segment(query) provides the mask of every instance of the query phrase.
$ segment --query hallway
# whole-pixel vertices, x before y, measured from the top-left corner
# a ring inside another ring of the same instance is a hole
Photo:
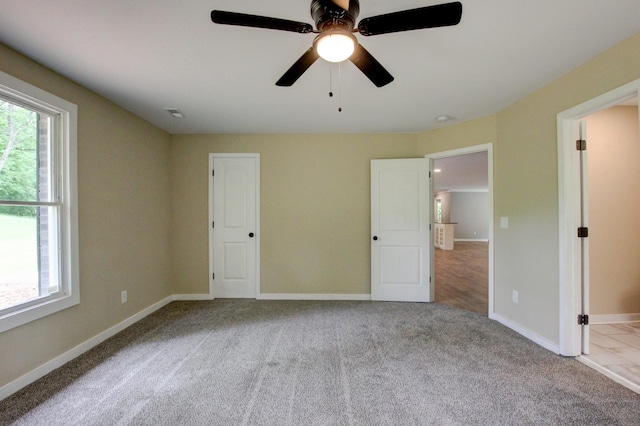
[[[488,242],[466,241],[455,241],[454,250],[447,250],[435,249],[435,301],[452,307],[480,313],[488,316]]]

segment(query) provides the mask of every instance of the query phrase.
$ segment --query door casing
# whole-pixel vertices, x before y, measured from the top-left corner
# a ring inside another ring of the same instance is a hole
[[[433,177],[433,164],[434,160],[455,156],[469,154],[486,151],[487,153],[489,210],[489,230],[488,259],[488,317],[492,319],[497,319],[494,310],[494,227],[493,176],[493,143],[487,143],[458,149],[428,154],[425,156],[430,162],[430,172]],[[431,252],[431,267],[434,277],[431,288],[434,293],[436,284],[435,277],[435,254],[433,250]],[[429,197],[432,201],[435,195],[433,185],[431,184]],[[435,293],[431,299],[435,301]],[[431,225],[433,229],[433,219]]]
[[[591,114],[611,107],[624,101],[640,95],[640,78],[618,88],[557,114],[558,185],[559,239],[559,351],[562,356],[578,356],[582,354],[583,338],[583,326],[579,325],[577,319],[583,308],[583,292],[588,296],[588,288],[583,290],[583,271],[588,270],[588,257],[583,261],[582,241],[577,236],[577,228],[581,226],[581,193],[583,189],[580,180],[580,165],[581,161],[576,149],[576,141],[579,137],[580,120]]]

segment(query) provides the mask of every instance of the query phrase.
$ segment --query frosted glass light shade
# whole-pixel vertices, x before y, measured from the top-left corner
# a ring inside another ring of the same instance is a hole
[[[353,54],[357,42],[354,36],[347,32],[327,32],[327,33],[319,35],[315,41],[316,50],[320,57],[330,62],[341,62],[349,58]]]

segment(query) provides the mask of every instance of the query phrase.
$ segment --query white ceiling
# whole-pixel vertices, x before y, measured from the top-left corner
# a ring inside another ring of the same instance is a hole
[[[311,45],[314,35],[212,24],[209,13],[214,9],[263,15],[312,23],[309,11],[310,0],[241,1],[237,0],[191,0],[187,2],[158,0],[0,0],[0,41],[102,95],[171,133],[414,133],[442,126],[433,119],[442,113],[455,118],[449,124],[492,114],[640,30],[640,0],[463,0],[463,19],[458,26],[365,37],[358,35],[359,40],[390,72],[396,80],[384,88],[377,88],[348,61],[340,66],[341,82],[337,84],[337,66],[334,70],[334,98],[328,98],[330,65],[320,59],[290,88],[275,87],[275,82]],[[440,3],[433,0],[361,0],[360,18]],[[164,108],[179,108],[187,117],[183,119],[173,119]]]
[[[434,173],[434,191],[467,192],[488,191],[488,155],[486,150],[482,152],[454,156],[438,159],[434,161],[434,169],[441,171]]]

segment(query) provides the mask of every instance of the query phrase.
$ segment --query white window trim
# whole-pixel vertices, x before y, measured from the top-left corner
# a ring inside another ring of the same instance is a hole
[[[60,193],[62,201],[59,236],[60,248],[60,274],[61,296],[53,299],[45,299],[42,303],[33,305],[11,312],[0,317],[0,333],[44,317],[80,303],[79,272],[77,182],[77,106],[65,100],[0,71],[0,91],[16,100],[40,106],[61,117],[58,139],[61,143],[56,149],[57,160],[59,165],[57,169],[61,172],[59,177]]]

